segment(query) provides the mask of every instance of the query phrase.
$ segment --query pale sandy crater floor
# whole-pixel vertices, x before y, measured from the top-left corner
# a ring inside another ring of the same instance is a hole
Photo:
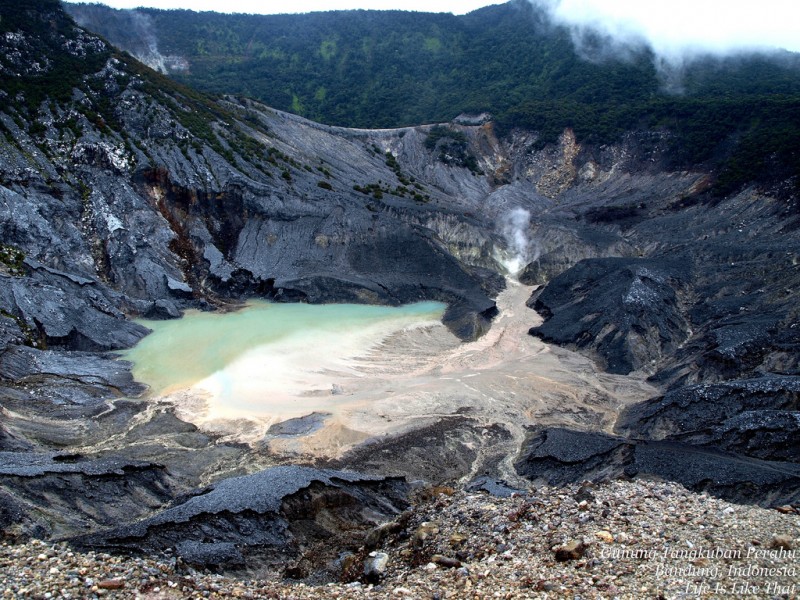
[[[483,425],[501,424],[512,434],[507,454],[510,462],[524,435],[525,425],[562,425],[580,429],[609,430],[621,408],[659,394],[640,376],[619,376],[600,372],[587,357],[546,344],[526,332],[542,319],[524,304],[534,289],[510,280],[496,301],[500,312],[488,333],[473,343],[462,343],[440,323],[431,321],[398,329],[367,332],[355,341],[342,339],[339,349],[325,343],[291,351],[257,350],[249,352],[228,369],[227,377],[241,378],[252,383],[243,394],[250,394],[246,402],[226,403],[219,381],[206,381],[157,399],[156,403],[171,405],[180,418],[231,440],[267,445],[271,454],[312,458],[333,458],[367,440],[409,432],[449,415],[466,414]],[[299,434],[266,436],[271,426],[312,413],[322,413]]]

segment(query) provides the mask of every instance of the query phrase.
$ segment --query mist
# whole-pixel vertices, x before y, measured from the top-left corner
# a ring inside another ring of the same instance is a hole
[[[158,43],[157,38],[153,30],[153,24],[150,16],[132,9],[129,13],[134,30],[141,40],[146,46],[148,51],[154,53],[158,53]]]
[[[763,0],[759,2],[723,2],[716,0],[529,0],[535,4],[545,8],[555,21],[570,28],[577,50],[588,58],[606,58],[589,52],[602,45],[605,53],[613,53],[616,58],[624,58],[633,51],[647,46],[655,53],[657,61],[665,68],[678,68],[693,57],[700,55],[723,57],[754,51],[767,52],[781,49],[800,53],[800,4],[795,0]],[[598,44],[598,39],[606,43]]]

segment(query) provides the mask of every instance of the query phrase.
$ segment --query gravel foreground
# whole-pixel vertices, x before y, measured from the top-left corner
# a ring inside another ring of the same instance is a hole
[[[768,509],[733,504],[668,483],[615,481],[607,484],[538,488],[506,498],[440,488],[429,490],[412,511],[370,533],[368,545],[343,560],[345,575],[354,581],[316,586],[266,579],[241,579],[199,572],[171,557],[142,558],[73,552],[67,545],[36,541],[0,545],[0,598],[131,598],[154,599],[191,598],[457,598],[796,598],[800,595],[800,515],[794,507]]]

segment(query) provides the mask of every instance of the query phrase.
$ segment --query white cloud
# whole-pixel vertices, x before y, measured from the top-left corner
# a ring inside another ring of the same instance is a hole
[[[117,8],[135,8],[143,6],[166,9],[180,8],[198,11],[211,11],[229,13],[271,14],[312,12],[354,9],[390,10],[404,10],[426,12],[451,12],[455,14],[463,14],[494,3],[499,3],[503,0],[320,0],[294,0],[292,2],[269,0],[104,0],[100,3]]]
[[[780,48],[800,53],[800,0],[761,0],[757,2],[741,0],[532,0],[549,8],[557,20],[576,27],[592,29],[624,42],[644,38],[661,57],[678,57],[687,53],[704,52],[723,54],[734,51]]]

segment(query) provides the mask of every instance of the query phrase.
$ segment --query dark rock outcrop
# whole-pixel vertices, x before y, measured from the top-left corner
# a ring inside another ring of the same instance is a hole
[[[701,490],[737,501],[775,505],[796,503],[800,497],[800,436],[800,380],[796,377],[767,376],[763,378],[679,387],[662,396],[629,407],[622,411],[614,429],[625,437],[555,428],[532,431],[516,464],[519,473],[532,479],[541,478],[551,483],[565,483],[587,479],[600,480],[621,477],[658,477],[678,482],[693,490]]]
[[[800,465],[789,462],[760,460],[730,453],[710,446],[701,447],[675,442],[632,440],[600,433],[582,432],[558,428],[546,428],[532,431],[516,463],[517,473],[531,480],[541,479],[551,484],[578,482],[586,479],[596,481],[625,477],[661,478],[677,482],[694,491],[704,491],[734,501],[774,506],[800,502]]]
[[[639,182],[616,177],[602,178],[595,171],[602,162],[589,162],[591,181],[572,186],[559,197],[559,202],[535,217],[543,229],[541,255],[521,275],[532,283],[547,284],[530,301],[540,307],[547,320],[539,330],[554,342],[578,349],[604,364],[639,369],[653,376],[653,382],[666,387],[760,376],[765,373],[798,375],[800,342],[794,290],[800,285],[799,241],[797,229],[791,226],[791,205],[752,188],[722,199],[706,192],[713,179],[701,175],[680,192],[672,187],[679,179],[644,182],[647,177],[631,164],[629,173],[638,172]],[[642,312],[630,311],[622,301],[636,282],[632,272],[624,273],[626,263],[632,270],[638,262],[664,274],[671,291],[647,283],[655,302],[635,307]],[[635,205],[636,219],[628,219],[624,211],[602,209]],[[546,235],[558,226],[565,230],[562,244]],[[619,273],[602,256],[618,256]],[[657,322],[664,337],[645,335]],[[627,150],[632,161],[637,156],[632,147]],[[595,237],[583,233],[587,227]]]
[[[602,362],[607,372],[623,374],[649,365],[664,355],[670,354],[689,336],[689,326],[681,311],[679,292],[683,282],[690,276],[683,266],[675,262],[643,259],[606,258],[584,260],[555,278],[534,296],[533,308],[546,318],[541,326],[531,329],[530,333],[546,341],[591,350]]]
[[[45,475],[52,475],[72,473],[93,477],[104,475],[123,475],[127,472],[138,470],[145,470],[162,467],[151,463],[133,462],[117,458],[102,458],[93,460],[76,454],[42,454],[30,452],[1,452],[0,457],[0,476],[9,476],[31,478],[41,477]]]
[[[143,517],[173,497],[170,477],[161,465],[117,457],[93,457],[61,453],[42,453],[29,451],[0,452],[0,494],[7,503],[6,520],[0,513],[0,525],[4,537],[26,538],[32,536],[58,538],[85,527],[90,523],[108,527],[125,520]]]
[[[609,479],[620,476],[624,471],[624,466],[629,460],[630,448],[622,438],[617,438],[600,433],[589,433],[560,428],[545,428],[531,431],[516,462],[516,469],[519,474],[532,480],[543,479],[554,484],[578,481],[582,479],[595,480]]]
[[[226,479],[204,489],[197,490],[168,508],[147,519],[71,540],[76,546],[137,553],[157,553],[174,548],[184,560],[197,566],[231,568],[246,567],[252,571],[262,568],[282,569],[290,562],[314,561],[315,579],[336,576],[338,549],[349,546],[358,547],[368,532],[380,523],[392,520],[407,507],[407,486],[402,480],[366,476],[351,472],[313,469],[308,467],[287,466],[273,468],[251,475]]]
[[[35,341],[46,347],[82,351],[100,351],[120,349],[132,346],[149,331],[145,328],[128,320],[118,307],[120,298],[95,282],[86,280],[76,283],[77,276],[69,276],[42,269],[33,269],[28,277],[8,277],[0,274],[0,310],[16,319],[25,329],[30,340]]]
[[[498,463],[505,457],[504,453],[512,437],[508,430],[500,424],[486,426],[466,416],[449,416],[437,419],[435,423],[419,426],[410,432],[386,438],[376,438],[370,439],[346,453],[339,459],[326,462],[325,466],[332,468],[348,468],[371,474],[386,473],[403,476],[407,479],[440,482],[458,479],[472,473],[494,472]]]
[[[626,408],[620,415],[615,427],[616,432],[635,439],[674,440],[696,445],[714,447],[766,460],[800,462],[800,377],[770,376],[756,379],[739,380],[714,384],[699,384],[675,389],[660,397]]]
[[[505,481],[499,480],[483,475],[469,482],[464,488],[466,491],[473,492],[483,491],[493,496],[502,497],[510,497],[516,494],[524,494],[524,490],[509,486]]]
[[[12,346],[0,355],[0,381],[5,380],[20,382],[38,387],[43,377],[59,381],[49,393],[48,397],[53,404],[63,403],[84,404],[107,397],[139,394],[144,389],[141,384],[135,383],[129,369],[130,364],[120,360],[113,354],[74,352],[69,353],[37,349],[25,346]]]
[[[588,226],[571,216],[555,212],[557,207],[547,207],[533,218],[536,220],[531,236],[536,256],[522,271],[518,276],[519,281],[527,285],[544,285],[582,260],[592,258],[635,256],[636,250],[626,238],[617,231]]]

